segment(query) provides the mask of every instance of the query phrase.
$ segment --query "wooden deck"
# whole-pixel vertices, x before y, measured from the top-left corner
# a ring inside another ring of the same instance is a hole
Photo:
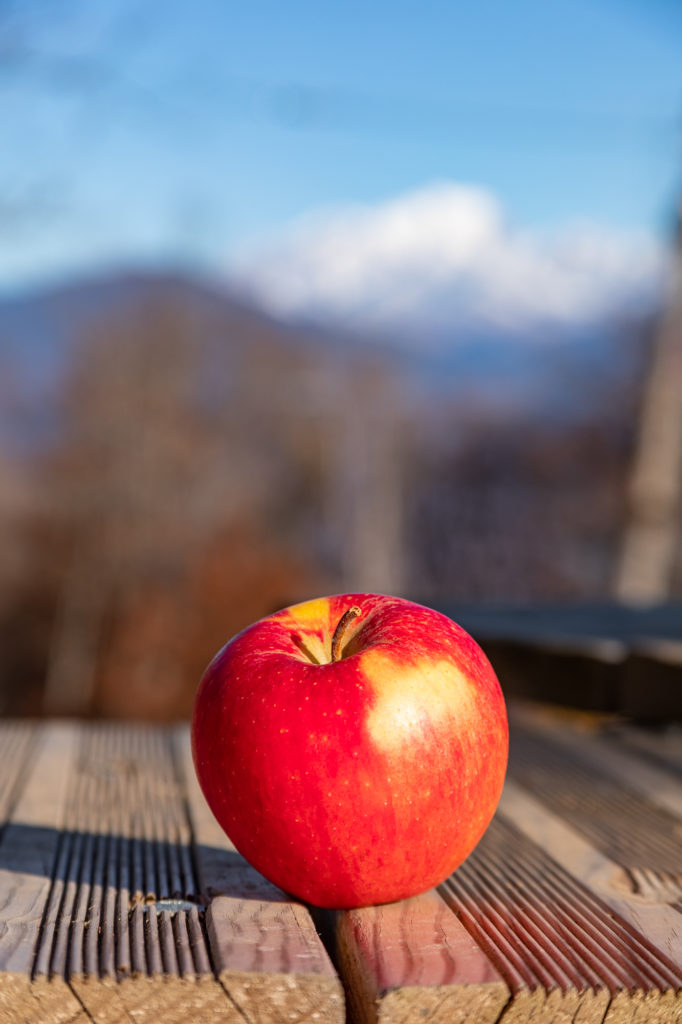
[[[511,606],[449,606],[441,609],[481,641],[504,685],[505,695],[543,701],[550,700],[562,705],[602,712],[614,712],[641,723],[682,722],[682,604],[678,602],[639,607],[613,603]]]
[[[403,903],[336,914],[321,914],[291,900],[250,869],[215,824],[194,782],[186,730],[112,724],[0,723],[0,1022],[143,1024],[150,1022],[307,1022],[391,1022],[580,1024],[682,1021],[682,730],[656,735],[615,721],[551,713],[527,704],[512,708],[512,753],[507,786],[497,816],[474,854],[440,889]]]

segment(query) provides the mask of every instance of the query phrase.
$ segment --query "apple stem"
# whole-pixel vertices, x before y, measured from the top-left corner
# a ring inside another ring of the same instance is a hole
[[[353,606],[346,611],[339,621],[332,638],[331,651],[331,663],[340,660],[343,639],[351,622],[362,612],[360,606]]]

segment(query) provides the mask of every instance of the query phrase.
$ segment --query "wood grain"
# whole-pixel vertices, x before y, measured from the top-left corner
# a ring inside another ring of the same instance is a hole
[[[679,779],[682,774],[682,761],[676,774],[673,766],[661,758],[658,763],[639,752],[636,746],[631,747],[620,741],[618,732],[607,727],[600,728],[566,729],[556,717],[517,707],[512,718],[515,739],[519,739],[523,731],[542,736],[554,745],[562,748],[573,761],[577,757],[593,776],[604,776],[620,790],[627,790],[639,796],[641,800],[666,812],[665,830],[673,817],[682,826],[682,786]],[[682,840],[682,830],[677,837]],[[675,831],[674,821],[671,827]]]
[[[529,1011],[539,1012],[540,1019],[593,1020],[617,1020],[617,1013],[641,1013],[637,991],[645,992],[659,1017],[663,1006],[682,1012],[677,994],[682,978],[668,954],[628,925],[628,918],[613,913],[631,909],[615,886],[619,867],[603,861],[586,843],[572,848],[569,830],[554,832],[555,824],[542,808],[534,823],[529,798],[511,782],[505,790],[500,812],[470,859],[445,883],[443,890],[448,902],[490,955],[515,996],[501,1020],[523,1020]],[[662,929],[649,937],[661,939]],[[602,898],[607,891],[613,900]]]
[[[31,974],[55,863],[59,850],[61,829],[64,822],[67,794],[75,759],[77,735],[75,727],[66,724],[38,729],[33,759],[22,789],[17,795],[0,842],[0,1022],[11,1024],[19,1019],[44,1024],[87,1021],[87,1017],[65,981],[60,978],[50,985],[36,986],[31,983]]]
[[[584,837],[513,781],[507,781],[500,806],[500,816],[532,840],[561,868],[563,882],[572,879],[604,904],[627,928],[628,933],[636,939],[639,948],[645,948],[664,970],[667,985],[673,990],[682,989],[682,921],[678,911],[666,903],[641,896],[634,892],[630,878],[620,865],[603,854]],[[631,965],[631,950],[625,963]]]
[[[47,975],[63,974],[92,1018],[99,1022],[181,1022],[236,1021],[239,1016],[212,973],[201,907],[194,900],[199,887],[192,867],[191,834],[185,808],[185,798],[174,760],[170,734],[164,730],[133,726],[98,725],[82,729],[77,771],[70,795],[62,863],[55,877],[54,893],[60,907],[52,939],[41,946],[36,967]],[[51,923],[42,934],[48,940]]]
[[[187,741],[178,745],[171,731],[134,725],[51,726],[40,732],[37,758],[2,836],[0,870],[1,911],[0,926],[0,1020],[71,1021],[125,1022],[226,1021],[320,1018],[338,1021],[343,1017],[342,988],[305,907],[295,904],[249,868],[210,823],[187,765]],[[4,786],[9,806],[21,772]],[[10,753],[18,753],[18,741],[10,736]],[[192,834],[193,822],[197,829],[197,847]],[[210,899],[209,911],[199,900]]]
[[[296,902],[271,884],[246,863],[217,824],[200,791],[193,768],[188,732],[181,729],[175,737],[185,785],[196,850],[200,887],[208,903],[206,918],[212,960],[221,983],[247,1021],[259,1022],[268,1020],[339,1022],[345,1020],[343,989],[306,907]]]
[[[36,727],[26,722],[9,720],[0,723],[0,836],[5,826],[7,820],[20,793],[25,774],[30,765],[30,758],[33,750],[37,732]]]
[[[510,997],[509,989],[489,960],[435,890],[418,897],[393,904],[336,913],[335,918],[337,956],[344,979],[353,1020],[360,1024],[388,1024],[411,1021],[428,1021],[434,1024],[463,1024],[468,1021],[493,1024]]]
[[[647,729],[635,727],[622,723],[612,726],[611,732],[622,746],[635,752],[663,770],[672,773],[679,779],[682,775],[682,724],[668,724],[666,728]]]
[[[657,898],[653,890],[659,889],[659,901],[676,903],[682,899],[682,796],[679,786],[669,776],[641,763],[599,737],[540,723],[522,725],[517,721],[514,729],[509,774],[523,785],[551,810],[583,835],[604,855],[621,866],[629,874],[634,891]]]

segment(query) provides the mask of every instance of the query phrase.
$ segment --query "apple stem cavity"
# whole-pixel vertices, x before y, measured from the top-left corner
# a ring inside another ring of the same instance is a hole
[[[361,612],[361,608],[356,605],[347,610],[341,618],[338,623],[332,638],[331,651],[331,663],[341,660],[342,646],[345,635],[350,624]]]

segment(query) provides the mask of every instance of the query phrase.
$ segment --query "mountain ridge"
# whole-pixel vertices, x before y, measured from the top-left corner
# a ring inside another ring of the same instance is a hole
[[[121,268],[107,272],[26,288],[14,295],[0,295],[0,369],[20,393],[36,398],[57,387],[80,338],[96,324],[104,324],[155,302],[194,318],[197,331],[213,335],[213,343],[246,344],[255,337],[266,338],[269,345],[292,347],[333,359],[377,359],[393,366],[396,373],[428,397],[458,396],[523,407],[550,415],[579,411],[588,391],[592,395],[617,372],[636,372],[632,364],[640,358],[645,321],[611,321],[571,331],[554,331],[551,339],[537,332],[453,330],[440,335],[406,338],[385,332],[357,332],[315,317],[278,318],[239,293],[229,280],[223,281],[180,269]]]

